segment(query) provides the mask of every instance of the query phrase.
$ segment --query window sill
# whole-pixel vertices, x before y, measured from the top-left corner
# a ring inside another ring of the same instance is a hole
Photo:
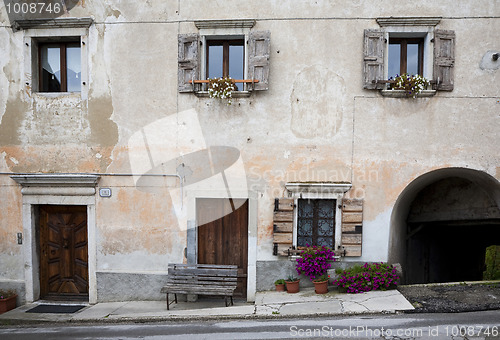
[[[296,262],[295,261],[298,259],[302,257],[299,255],[289,255],[288,258],[288,260]],[[332,261],[327,261],[330,263],[337,262],[341,260],[342,258],[343,257],[339,255],[335,255]]]
[[[406,94],[404,90],[381,90],[380,92],[384,97],[399,98],[404,98],[409,97],[407,98],[413,98],[412,96],[408,97]],[[431,97],[435,95],[436,94],[436,90],[424,90],[418,94],[417,97]]]
[[[232,98],[243,98],[250,97],[252,91],[236,91],[232,92]],[[209,96],[209,95],[208,91],[196,91],[194,92],[197,97],[204,97],[208,98]]]
[[[79,97],[81,96],[81,92],[32,92],[37,96],[49,98],[70,97]]]

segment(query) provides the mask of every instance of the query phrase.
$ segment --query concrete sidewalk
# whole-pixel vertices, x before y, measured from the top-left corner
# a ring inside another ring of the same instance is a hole
[[[247,318],[298,317],[372,313],[393,313],[397,311],[415,309],[397,290],[383,291],[375,291],[359,294],[340,294],[335,290],[323,295],[314,294],[314,288],[302,288],[298,294],[270,291],[257,293],[255,304],[247,303],[243,301],[235,301],[234,306],[224,307],[224,299],[201,299],[196,302],[181,302],[171,305],[168,311],[165,301],[139,301],[100,303],[87,306],[74,314],[26,313],[26,311],[42,303],[39,302],[25,305],[0,315],[0,324],[17,324],[47,322],[112,322],[135,321],[143,322],[154,321],[211,319],[232,318]]]

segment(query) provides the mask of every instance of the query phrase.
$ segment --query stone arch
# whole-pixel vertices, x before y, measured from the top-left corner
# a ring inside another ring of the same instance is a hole
[[[500,242],[500,182],[485,172],[464,168],[443,168],[426,173],[413,180],[401,193],[395,203],[391,217],[391,225],[389,245],[389,262],[402,264],[404,271],[404,282],[410,283],[458,281],[479,279],[481,260],[484,255],[483,247]]]

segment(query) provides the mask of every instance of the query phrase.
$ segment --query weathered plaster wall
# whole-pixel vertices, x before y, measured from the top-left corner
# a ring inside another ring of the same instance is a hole
[[[485,52],[499,50],[497,29],[500,16],[500,3],[485,0],[457,4],[451,0],[407,4],[385,0],[367,1],[239,1],[203,6],[192,0],[153,0],[142,3],[83,0],[68,16],[93,17],[94,21],[88,32],[88,100],[77,95],[47,96],[26,92],[23,86],[23,32],[11,32],[2,4],[0,8],[0,110],[0,168],[2,172],[76,172],[133,173],[131,154],[152,151],[148,149],[133,150],[129,143],[131,138],[164,119],[177,122],[158,135],[167,146],[165,154],[192,152],[197,144],[184,132],[186,112],[194,110],[201,134],[204,146],[219,145],[239,149],[249,188],[257,196],[257,245],[258,275],[274,270],[276,258],[272,254],[272,220],[273,198],[283,196],[285,182],[320,181],[351,182],[353,187],[347,196],[365,199],[363,256],[351,261],[384,261],[388,259],[392,208],[403,190],[416,178],[435,169],[450,167],[477,169],[500,179],[498,147],[498,123],[500,70],[482,66]],[[135,285],[151,275],[159,285],[167,263],[184,261],[184,249],[187,245],[185,216],[178,218],[170,191],[179,187],[175,179],[165,182],[162,192],[135,188],[135,178],[103,176],[99,187],[111,187],[112,198],[96,198],[98,299],[117,299],[112,290],[122,288],[128,295]],[[378,28],[376,17],[406,16],[411,12],[423,16],[444,16],[438,28],[454,30],[457,34],[454,92],[439,92],[432,98],[406,99],[380,97],[379,92],[362,90],[362,62],[363,28]],[[192,20],[251,18],[257,19],[254,30],[269,30],[271,34],[270,89],[235,100],[230,107],[209,99],[177,92],[177,34],[198,32]],[[6,175],[0,178],[0,257],[2,265],[0,280],[23,280],[22,255],[14,237],[21,229],[20,190]]]

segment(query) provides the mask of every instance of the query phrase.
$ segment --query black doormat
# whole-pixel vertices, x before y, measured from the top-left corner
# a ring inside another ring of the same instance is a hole
[[[49,304],[51,305],[45,304],[47,305],[39,305],[25,312],[28,313],[59,313],[63,314],[70,313],[74,313],[81,309],[85,307],[86,306],[78,305],[55,305]]]

